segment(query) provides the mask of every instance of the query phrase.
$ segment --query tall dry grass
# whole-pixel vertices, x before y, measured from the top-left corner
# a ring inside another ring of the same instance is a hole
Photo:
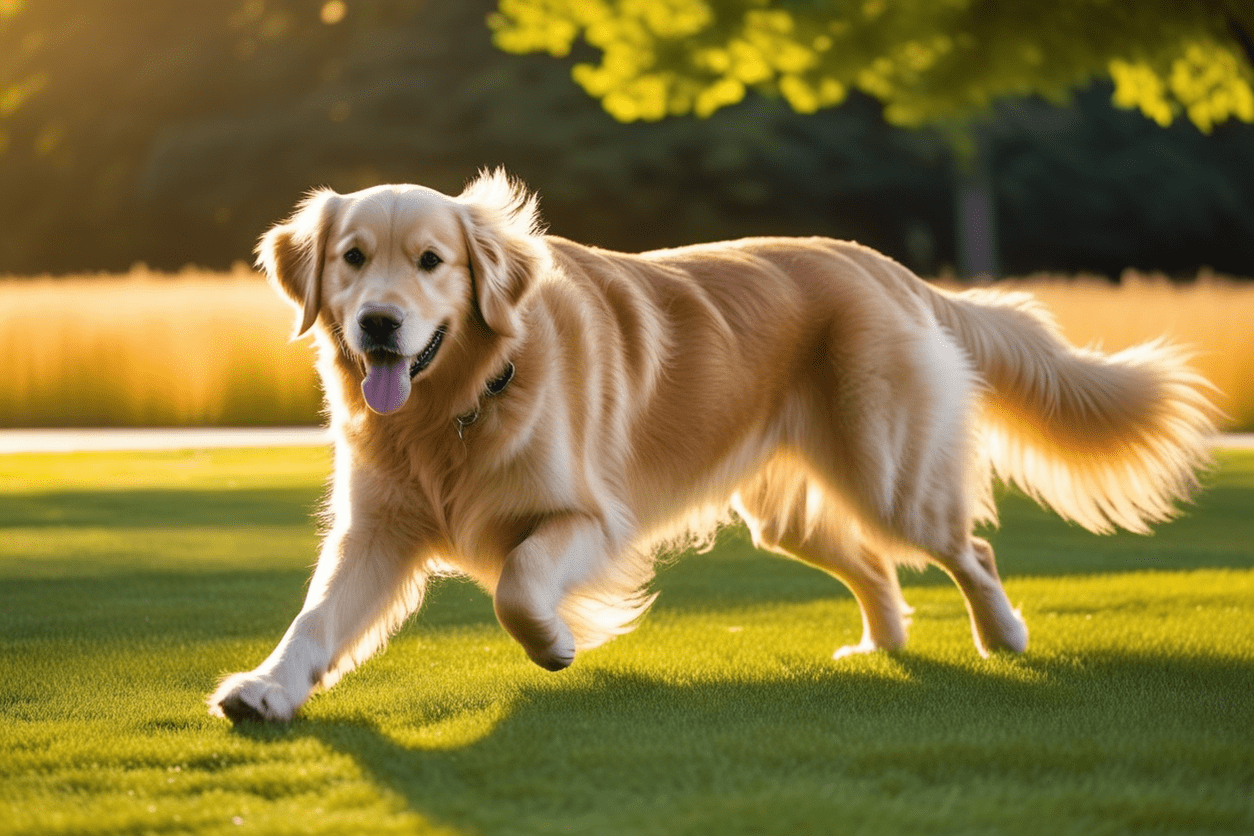
[[[0,280],[0,427],[247,425],[313,424],[319,420],[320,398],[312,368],[312,350],[305,344],[288,342],[294,313],[256,273],[241,265],[229,273],[156,274],[139,268],[126,275]]]
[[[1161,336],[1195,348],[1194,367],[1219,388],[1218,402],[1229,417],[1225,429],[1254,430],[1254,282],[1237,280],[1204,272],[1188,283],[1174,283],[1160,275],[1126,271],[1118,285],[1099,278],[1073,278],[1043,275],[998,281],[996,287],[1031,292],[1053,312],[1066,337],[1074,344],[1114,351]]]
[[[137,270],[128,275],[0,280],[0,427],[52,426],[274,425],[316,423],[320,399],[312,369],[312,353],[306,342],[288,343],[293,313],[257,275],[243,265],[229,274],[188,272],[171,276]],[[1195,365],[1223,391],[1222,405],[1231,417],[1230,429],[1254,429],[1254,285],[1205,274],[1192,283],[1173,284],[1161,278],[1128,273],[1119,287],[1100,280],[1040,276],[1001,282],[1000,286],[1033,292],[1052,309],[1069,339],[1080,345],[1097,344],[1112,351],[1163,334],[1199,349]]]

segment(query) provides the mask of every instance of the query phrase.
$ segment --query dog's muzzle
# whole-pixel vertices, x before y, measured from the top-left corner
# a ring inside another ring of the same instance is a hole
[[[409,397],[412,379],[428,367],[435,358],[447,331],[447,325],[439,325],[422,349],[415,355],[402,355],[399,343],[399,333],[404,321],[404,312],[392,305],[371,304],[362,307],[357,318],[366,359],[367,373],[361,384],[361,391],[370,409],[379,414],[390,414],[402,408]]]

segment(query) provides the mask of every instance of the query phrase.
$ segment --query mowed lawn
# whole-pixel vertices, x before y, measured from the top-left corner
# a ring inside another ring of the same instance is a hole
[[[903,575],[916,612],[908,651],[831,661],[832,650],[860,638],[857,608],[839,583],[809,568],[751,551],[742,530],[728,529],[714,551],[667,563],[656,582],[662,596],[636,632],[580,657],[571,669],[554,675],[534,667],[494,621],[489,599],[467,584],[444,580],[386,650],[283,726],[232,726],[207,716],[202,699],[222,673],[252,667],[267,654],[299,607],[317,541],[312,517],[330,466],[323,449],[0,456],[0,833],[461,833],[711,834],[762,833],[1254,833],[1254,453],[1227,452],[1196,507],[1151,537],[1096,537],[1051,518],[1018,497],[1003,498],[1003,528],[992,535],[1009,592],[1033,631],[1028,653],[981,660],[973,649],[961,596],[937,571]]]

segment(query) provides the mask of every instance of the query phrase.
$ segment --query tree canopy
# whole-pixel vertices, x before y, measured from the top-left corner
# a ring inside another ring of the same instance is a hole
[[[0,1],[0,275],[126,268],[136,261],[169,270],[191,263],[214,268],[249,259],[257,236],[312,185],[347,191],[383,182],[418,182],[453,194],[482,166],[504,165],[541,193],[543,214],[555,234],[616,249],[638,250],[749,235],[817,235],[858,239],[929,275],[956,264],[951,138],[943,131],[901,129],[885,122],[880,101],[852,87],[844,104],[807,115],[750,87],[743,102],[707,117],[618,122],[570,79],[569,64],[597,57],[580,41],[566,60],[501,52],[484,22],[499,0],[394,0],[384,3],[290,0],[200,0],[194,4],[137,0]],[[1111,80],[1097,79],[1060,108],[1035,97],[997,101],[985,130],[994,180],[1001,264],[1006,272],[1086,270],[1116,276],[1127,266],[1192,276],[1203,264],[1236,275],[1254,275],[1254,125],[1230,119],[1205,137],[1185,118],[1163,129],[1134,112],[1111,107]]]
[[[1036,94],[1057,103],[1098,76],[1112,78],[1114,104],[1137,109],[1164,127],[1182,112],[1203,132],[1231,118],[1254,122],[1254,4],[1246,0],[1141,0],[1135,3],[1088,0],[1007,3],[993,0],[501,0],[490,22],[497,47],[512,53],[546,52],[556,57],[588,54],[572,68],[573,79],[619,121],[654,120],[691,113],[703,118],[742,100],[750,89],[784,98],[795,111],[807,113],[843,102],[855,89],[881,100],[887,121],[906,128],[961,119],[984,110],[997,98]]]

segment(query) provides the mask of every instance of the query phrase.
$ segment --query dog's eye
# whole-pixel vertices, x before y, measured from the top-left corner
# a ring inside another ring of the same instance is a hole
[[[419,265],[423,270],[428,271],[432,270],[442,263],[442,259],[435,252],[428,250],[421,255],[419,259]]]
[[[348,264],[354,267],[360,267],[365,261],[365,256],[359,248],[354,247],[346,252],[343,257]]]

